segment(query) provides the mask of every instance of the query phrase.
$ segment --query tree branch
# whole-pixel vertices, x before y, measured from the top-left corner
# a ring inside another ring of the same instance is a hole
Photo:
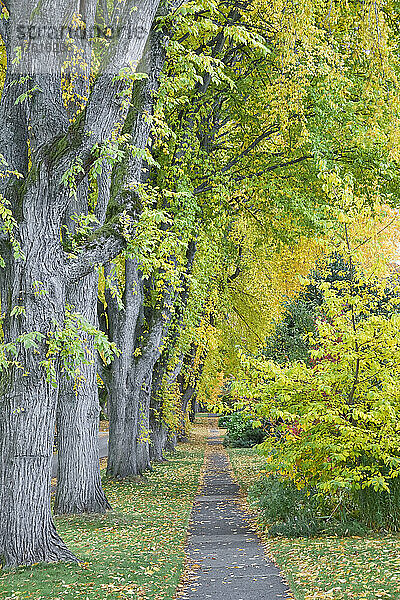
[[[246,179],[253,177],[260,177],[266,173],[274,171],[284,167],[294,165],[309,159],[313,158],[313,155],[305,155],[298,158],[274,165],[258,171],[241,176],[235,177],[234,180],[237,183]],[[204,182],[193,190],[193,194],[196,195],[210,191],[215,187],[207,182]]]
[[[110,261],[123,251],[126,247],[127,243],[117,228],[109,228],[105,231],[102,231],[97,235],[95,240],[89,242],[82,248],[82,252],[76,257],[66,261],[66,278],[70,284],[77,281],[92,272],[96,266],[105,264]]]

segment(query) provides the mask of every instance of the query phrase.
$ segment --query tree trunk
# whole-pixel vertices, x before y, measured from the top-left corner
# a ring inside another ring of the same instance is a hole
[[[140,356],[134,359],[134,346],[130,354],[131,360],[128,368],[116,370],[116,364],[112,365],[113,375],[111,379],[109,402],[110,426],[109,457],[107,473],[110,477],[123,478],[141,475],[146,470],[151,468],[150,453],[150,405],[152,373],[156,362],[160,354],[160,348],[164,332],[162,320],[155,323],[150,333],[149,339],[144,347]],[[131,342],[135,343],[137,338],[136,334],[131,334]]]
[[[163,453],[167,441],[168,429],[163,420],[163,404],[161,394],[161,387],[166,368],[164,358],[160,357],[153,370],[152,385],[150,404],[149,424],[150,432],[150,457],[152,461],[161,462],[165,460]]]
[[[0,429],[0,561],[7,566],[25,565],[64,560],[75,560],[56,532],[50,510],[51,467],[55,416],[56,392],[48,383],[43,388],[43,379],[32,374],[22,380],[22,375],[14,372],[8,386],[3,385],[1,404]]]
[[[14,343],[18,336],[26,332],[37,332],[44,337],[39,341],[36,333],[34,347],[28,348],[18,342],[16,359],[22,368],[10,365],[3,373],[1,380],[0,409],[0,560],[5,565],[32,564],[45,561],[74,560],[74,556],[68,550],[56,532],[50,509],[51,466],[56,413],[58,358],[53,356],[54,386],[46,382],[43,361],[48,360],[46,339],[55,322],[62,325],[64,317],[65,297],[64,265],[59,242],[59,228],[49,213],[46,192],[44,188],[41,207],[36,203],[27,204],[24,211],[25,220],[19,226],[25,261],[15,260],[10,248],[3,253],[7,266],[0,271],[2,296],[1,305],[5,318],[3,324],[5,343]],[[11,316],[11,312],[14,306],[24,306],[24,314]]]
[[[188,437],[186,427],[186,418],[188,414],[188,411],[192,396],[195,392],[195,388],[189,384],[188,384],[182,396],[182,401],[181,422],[181,426],[178,437],[178,441],[187,441]]]
[[[60,230],[70,197],[61,180],[78,156],[85,167],[82,177],[86,178],[93,159],[92,148],[109,140],[117,124],[124,121],[122,90],[124,83],[115,77],[123,67],[139,63],[160,0],[144,0],[123,3],[120,20],[122,35],[112,44],[102,72],[93,85],[86,109],[81,115],[78,128],[70,124],[62,97],[61,76],[65,53],[56,51],[54,43],[49,51],[35,52],[30,43],[20,45],[20,29],[39,26],[43,31],[66,31],[77,2],[52,2],[51,11],[39,4],[33,11],[29,3],[19,2],[9,4],[10,16],[6,23],[2,20],[1,29],[7,50],[7,87],[3,91],[0,104],[1,153],[5,152],[10,172],[17,170],[26,177],[21,185],[12,175],[1,183],[1,193],[9,200],[15,223],[11,242],[2,242],[5,267],[0,270],[4,340],[6,344],[17,344],[16,354],[7,368],[3,368],[0,387],[0,560],[5,566],[75,559],[56,533],[50,510],[51,467],[59,377],[60,352],[49,353],[48,343],[56,343],[55,331],[63,328],[67,285],[92,271],[95,264],[108,259],[120,244],[112,242],[102,260],[100,247],[90,247],[75,259],[67,259],[60,244]],[[14,90],[9,83],[29,74],[22,87]],[[20,241],[25,260],[17,258],[16,241]],[[14,49],[19,46],[22,60],[11,60]],[[16,93],[26,92],[27,97],[16,106]],[[21,343],[17,337],[25,334],[31,335]],[[131,26],[136,26],[137,35],[133,35]],[[12,309],[22,307],[12,316]],[[51,383],[46,380],[45,366]]]
[[[80,375],[78,379],[65,379],[61,382],[58,402],[57,419],[58,447],[58,477],[55,501],[55,512],[59,514],[84,513],[103,513],[110,507],[102,488],[100,474],[98,444],[100,406],[98,396],[97,369],[93,339],[85,335],[85,342],[88,358],[92,363],[80,366]],[[71,287],[68,294],[70,305],[74,299],[74,309],[88,319],[91,323],[96,324],[95,312],[97,308],[97,274],[93,273]]]
[[[166,451],[171,452],[175,451],[175,450],[177,443],[177,435],[175,432],[169,431],[167,437],[165,448]]]
[[[192,425],[195,421],[196,415],[198,411],[197,393],[194,393],[191,400],[189,414],[189,420]]]
[[[126,362],[117,357],[114,361],[111,367],[111,373],[109,387],[108,403],[109,423],[109,439],[107,472],[107,476],[118,479],[122,479],[136,474],[135,467],[131,465],[131,449],[134,443],[134,437],[136,429],[136,415],[129,412],[128,408],[128,396],[126,382],[128,374],[124,364]]]
[[[108,322],[110,338],[116,343],[121,353],[110,366],[107,385],[108,393],[109,435],[109,447],[107,471],[108,476],[116,478],[123,478],[137,475],[136,462],[131,451],[135,444],[137,425],[137,411],[129,401],[130,392],[129,381],[135,347],[137,325],[142,311],[143,295],[142,283],[136,261],[125,259],[125,289],[122,300],[123,308],[119,307],[116,299],[109,289],[106,292]],[[104,271],[109,279],[113,270],[109,267]]]
[[[149,407],[152,370],[159,353],[150,352],[151,356],[141,356],[134,360],[134,353],[143,316],[144,304],[143,280],[137,262],[126,258],[125,267],[125,288],[122,310],[108,291],[106,296],[111,338],[122,351],[122,355],[111,365],[108,383],[108,406],[110,426],[109,437],[109,457],[107,471],[108,476],[119,478],[137,476],[150,467],[149,434]],[[132,142],[135,147],[145,149],[148,143],[152,125],[146,115],[152,114],[155,101],[155,93],[159,85],[159,79],[165,60],[165,41],[163,33],[154,29],[150,33],[145,53],[138,70],[148,73],[149,78],[137,83],[132,100],[133,106],[126,123],[126,131],[132,134]],[[140,156],[131,156],[126,167],[126,178],[134,189],[138,182],[144,182],[148,177],[148,165]],[[118,190],[116,197],[117,204],[120,201],[126,191]],[[120,173],[115,173],[116,183],[120,186]]]
[[[154,411],[150,411],[150,418],[149,422],[150,426],[150,460],[157,462],[163,462],[165,458],[163,453],[166,446],[168,433],[167,427],[166,427],[161,418],[154,415]]]
[[[137,447],[137,458],[138,470],[142,473],[151,468],[150,447],[150,406],[152,373],[154,365],[154,361],[152,361],[153,364],[148,364],[148,369],[140,390],[138,413],[139,412],[138,424]]]
[[[60,384],[57,415],[58,453],[58,474],[54,509],[57,514],[102,513],[111,508],[102,488],[100,473],[98,445],[100,405],[97,378],[98,359],[93,337],[82,332],[88,364],[81,364],[77,378],[64,378]],[[67,294],[67,301],[72,310],[83,316],[91,325],[98,327],[97,309],[98,295],[98,273],[94,272],[69,286]],[[102,175],[97,178],[98,186],[97,202],[95,215],[100,225],[104,222],[109,196],[111,167],[104,166]],[[81,186],[75,202],[70,204],[64,226],[71,235],[75,234],[75,223],[70,217],[74,214],[88,214],[88,186]]]

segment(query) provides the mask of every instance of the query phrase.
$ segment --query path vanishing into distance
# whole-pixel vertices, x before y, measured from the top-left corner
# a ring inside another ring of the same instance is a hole
[[[190,522],[187,544],[187,555],[191,577],[179,595],[179,600],[205,600],[209,598],[216,600],[282,600],[293,597],[279,570],[264,553],[264,549],[252,526],[251,519],[240,503],[240,488],[232,477],[228,455],[223,447],[221,433],[217,426],[216,416],[209,415],[209,446],[205,461],[204,474],[199,494],[195,500]]]

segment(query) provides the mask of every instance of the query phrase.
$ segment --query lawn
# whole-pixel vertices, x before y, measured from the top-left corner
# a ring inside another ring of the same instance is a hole
[[[57,529],[68,545],[82,561],[79,565],[71,564],[38,565],[27,568],[20,568],[12,572],[0,571],[0,599],[5,600],[103,600],[108,599],[167,600],[173,597],[182,570],[187,524],[194,497],[198,487],[200,471],[203,463],[205,428],[200,418],[192,433],[190,443],[179,445],[178,450],[169,456],[168,462],[158,465],[141,482],[104,482],[105,491],[114,509],[105,515],[60,517],[56,518]]]
[[[282,538],[264,538],[269,552],[283,571],[297,600],[400,600],[400,536],[371,534],[366,537],[348,537],[344,538],[330,537],[290,539]],[[228,449],[233,468],[239,483],[245,492],[255,480],[263,466],[263,460],[253,449]]]

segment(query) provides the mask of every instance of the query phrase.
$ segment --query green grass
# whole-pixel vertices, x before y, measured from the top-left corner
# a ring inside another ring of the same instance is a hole
[[[80,565],[67,564],[38,565],[18,569],[12,572],[0,571],[0,599],[5,600],[78,600],[131,599],[167,600],[172,598],[182,571],[187,524],[194,496],[197,490],[204,452],[204,440],[201,422],[195,429],[191,443],[180,445],[178,451],[169,457],[169,462],[155,466],[154,471],[148,474],[143,482],[105,482],[104,487],[113,510],[105,515],[56,517],[57,529],[67,544],[82,561]]]
[[[265,538],[266,546],[286,577],[297,600],[400,600],[400,536],[371,534],[365,537],[330,537],[290,539],[284,538]],[[263,459],[252,449],[228,449],[235,474],[243,489],[247,490],[256,479],[263,467]]]

